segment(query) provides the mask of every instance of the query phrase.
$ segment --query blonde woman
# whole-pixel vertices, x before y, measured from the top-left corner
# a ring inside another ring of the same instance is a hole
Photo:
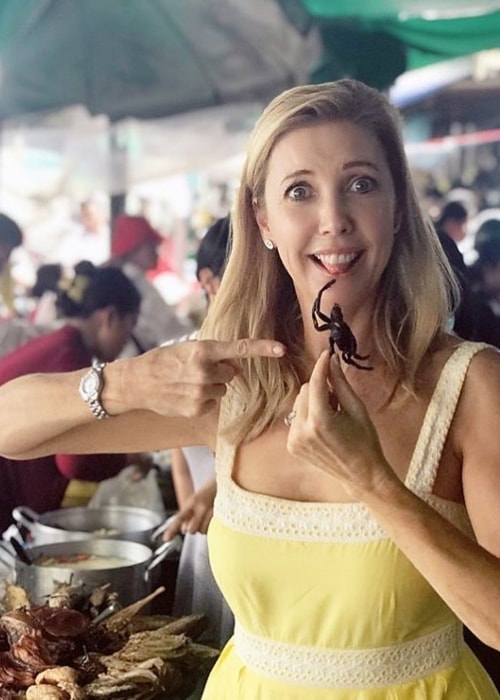
[[[408,171],[396,114],[383,95],[354,80],[294,88],[275,98],[261,116],[251,138],[234,211],[232,251],[218,295],[210,309],[200,340],[152,351],[138,358],[108,364],[99,400],[111,418],[96,421],[77,392],[83,372],[20,379],[0,389],[0,450],[13,457],[69,450],[141,450],[205,443],[217,453],[217,494],[208,534],[210,557],[215,576],[236,618],[235,634],[224,649],[206,685],[203,700],[411,700],[417,699],[488,700],[499,696],[485,671],[462,640],[463,622],[488,644],[500,649],[500,532],[498,528],[500,425],[500,356],[494,348],[464,342],[447,331],[456,288],[434,231],[422,217]],[[333,280],[322,296],[320,310],[326,319],[337,302],[347,325],[339,339],[342,350],[349,330],[372,370],[366,371],[348,363],[354,349],[329,357],[329,332],[317,331],[311,312],[320,289]],[[29,418],[23,409],[28,399],[32,408]]]

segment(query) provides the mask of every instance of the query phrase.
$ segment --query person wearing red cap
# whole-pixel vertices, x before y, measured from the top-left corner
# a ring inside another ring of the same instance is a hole
[[[163,239],[159,232],[154,229],[144,216],[133,216],[124,214],[116,217],[112,228],[111,257],[110,264],[120,267],[135,285],[141,295],[142,300],[140,313],[134,332],[133,337],[137,350],[127,347],[124,354],[135,354],[155,347],[166,341],[187,333],[191,330],[177,317],[173,308],[169,306],[156,288],[146,276],[146,272],[156,267],[158,260],[158,247]]]

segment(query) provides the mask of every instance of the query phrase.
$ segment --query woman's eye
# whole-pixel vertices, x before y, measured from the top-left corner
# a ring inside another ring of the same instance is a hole
[[[286,193],[287,197],[293,201],[299,201],[303,200],[308,196],[309,190],[306,185],[298,184],[299,185],[294,185],[288,189]]]
[[[351,189],[356,192],[363,194],[371,191],[375,189],[376,184],[373,178],[367,177],[361,177],[354,180],[351,185]]]

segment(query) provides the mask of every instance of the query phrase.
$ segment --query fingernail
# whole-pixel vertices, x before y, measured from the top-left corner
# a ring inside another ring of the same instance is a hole
[[[284,355],[285,351],[285,350],[284,346],[280,345],[274,345],[272,349],[273,354],[280,356]]]

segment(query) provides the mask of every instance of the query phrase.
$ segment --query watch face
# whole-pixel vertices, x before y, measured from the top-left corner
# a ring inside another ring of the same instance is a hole
[[[99,388],[100,383],[100,379],[98,375],[95,371],[90,371],[82,380],[81,390],[86,396],[90,396],[96,394]]]

